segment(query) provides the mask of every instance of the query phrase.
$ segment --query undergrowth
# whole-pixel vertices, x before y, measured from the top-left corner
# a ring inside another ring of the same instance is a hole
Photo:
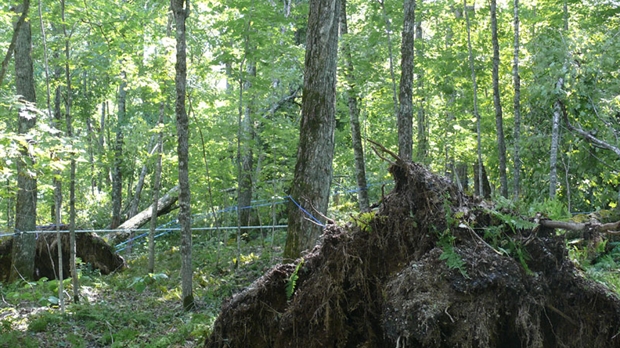
[[[274,241],[257,238],[243,243],[238,270],[233,267],[236,255],[236,243],[233,236],[225,243],[216,240],[211,234],[194,233],[193,253],[194,275],[193,287],[197,308],[190,312],[183,312],[181,297],[179,237],[173,234],[158,239],[156,245],[156,255],[155,273],[147,273],[148,257],[145,242],[134,246],[132,255],[123,255],[128,261],[129,268],[125,271],[107,276],[103,276],[84,265],[80,270],[81,303],[70,303],[73,293],[70,279],[64,280],[66,310],[63,315],[58,306],[58,281],[43,279],[36,282],[19,282],[11,284],[0,284],[0,347],[186,347],[201,346],[211,329],[223,300],[248,285],[274,264],[280,261],[281,249],[285,236],[283,232],[275,232]]]

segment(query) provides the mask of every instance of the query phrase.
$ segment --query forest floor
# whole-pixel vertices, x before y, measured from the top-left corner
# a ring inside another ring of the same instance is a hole
[[[104,276],[90,270],[87,265],[82,265],[80,272],[81,303],[71,303],[73,295],[70,278],[64,281],[67,306],[63,315],[58,306],[58,281],[21,282],[13,284],[0,284],[0,347],[189,347],[202,346],[218,314],[223,300],[247,286],[272,266],[280,261],[281,249],[285,238],[284,231],[275,231],[273,245],[270,238],[256,238],[242,244],[239,266],[235,271],[234,262],[237,251],[233,234],[226,245],[221,244],[218,252],[217,243],[212,235],[197,233],[193,234],[194,292],[197,306],[194,311],[184,312],[181,303],[181,290],[179,272],[181,260],[178,234],[170,234],[157,240],[155,274],[147,274],[148,255],[145,243],[135,246],[131,255],[123,254],[130,268],[118,273]]]
[[[123,254],[130,268],[121,272],[105,276],[91,270],[85,265],[81,265],[80,274],[81,303],[71,303],[72,291],[70,279],[64,281],[67,304],[64,315],[58,307],[58,282],[54,280],[8,284],[0,284],[0,347],[203,347],[207,336],[211,333],[223,301],[246,287],[281,261],[281,250],[285,240],[284,230],[278,230],[274,235],[262,236],[258,233],[242,243],[239,267],[235,270],[234,263],[237,253],[235,234],[229,234],[227,243],[219,246],[213,235],[202,233],[193,233],[194,292],[197,308],[189,313],[182,310],[181,301],[179,236],[173,233],[158,239],[156,246],[156,270],[154,274],[147,274],[146,240],[135,246],[131,254]],[[569,257],[583,275],[604,285],[620,295],[620,251],[609,253],[594,260],[581,249],[568,245]]]

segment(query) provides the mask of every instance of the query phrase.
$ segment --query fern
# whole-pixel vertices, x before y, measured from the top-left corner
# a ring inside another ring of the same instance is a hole
[[[298,278],[298,273],[300,269],[304,262],[304,261],[303,257],[300,262],[297,265],[294,271],[289,278],[289,279],[286,286],[286,292],[287,300],[290,300],[294,292],[296,287],[296,283],[299,277]]]

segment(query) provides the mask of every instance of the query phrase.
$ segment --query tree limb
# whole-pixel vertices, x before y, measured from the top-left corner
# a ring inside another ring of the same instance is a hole
[[[597,146],[611,151],[615,153],[620,158],[620,148],[610,144],[596,137],[590,132],[585,131],[579,126],[572,125],[569,120],[565,105],[562,101],[558,101],[561,107],[562,111],[563,117],[567,125],[568,129],[574,132],[581,137],[593,144]]]

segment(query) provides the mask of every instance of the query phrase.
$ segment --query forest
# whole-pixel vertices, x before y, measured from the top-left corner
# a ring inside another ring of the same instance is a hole
[[[620,347],[620,96],[620,3],[616,0],[462,0],[173,0],[15,1],[0,9],[0,233],[0,346],[141,347],[557,347]]]

